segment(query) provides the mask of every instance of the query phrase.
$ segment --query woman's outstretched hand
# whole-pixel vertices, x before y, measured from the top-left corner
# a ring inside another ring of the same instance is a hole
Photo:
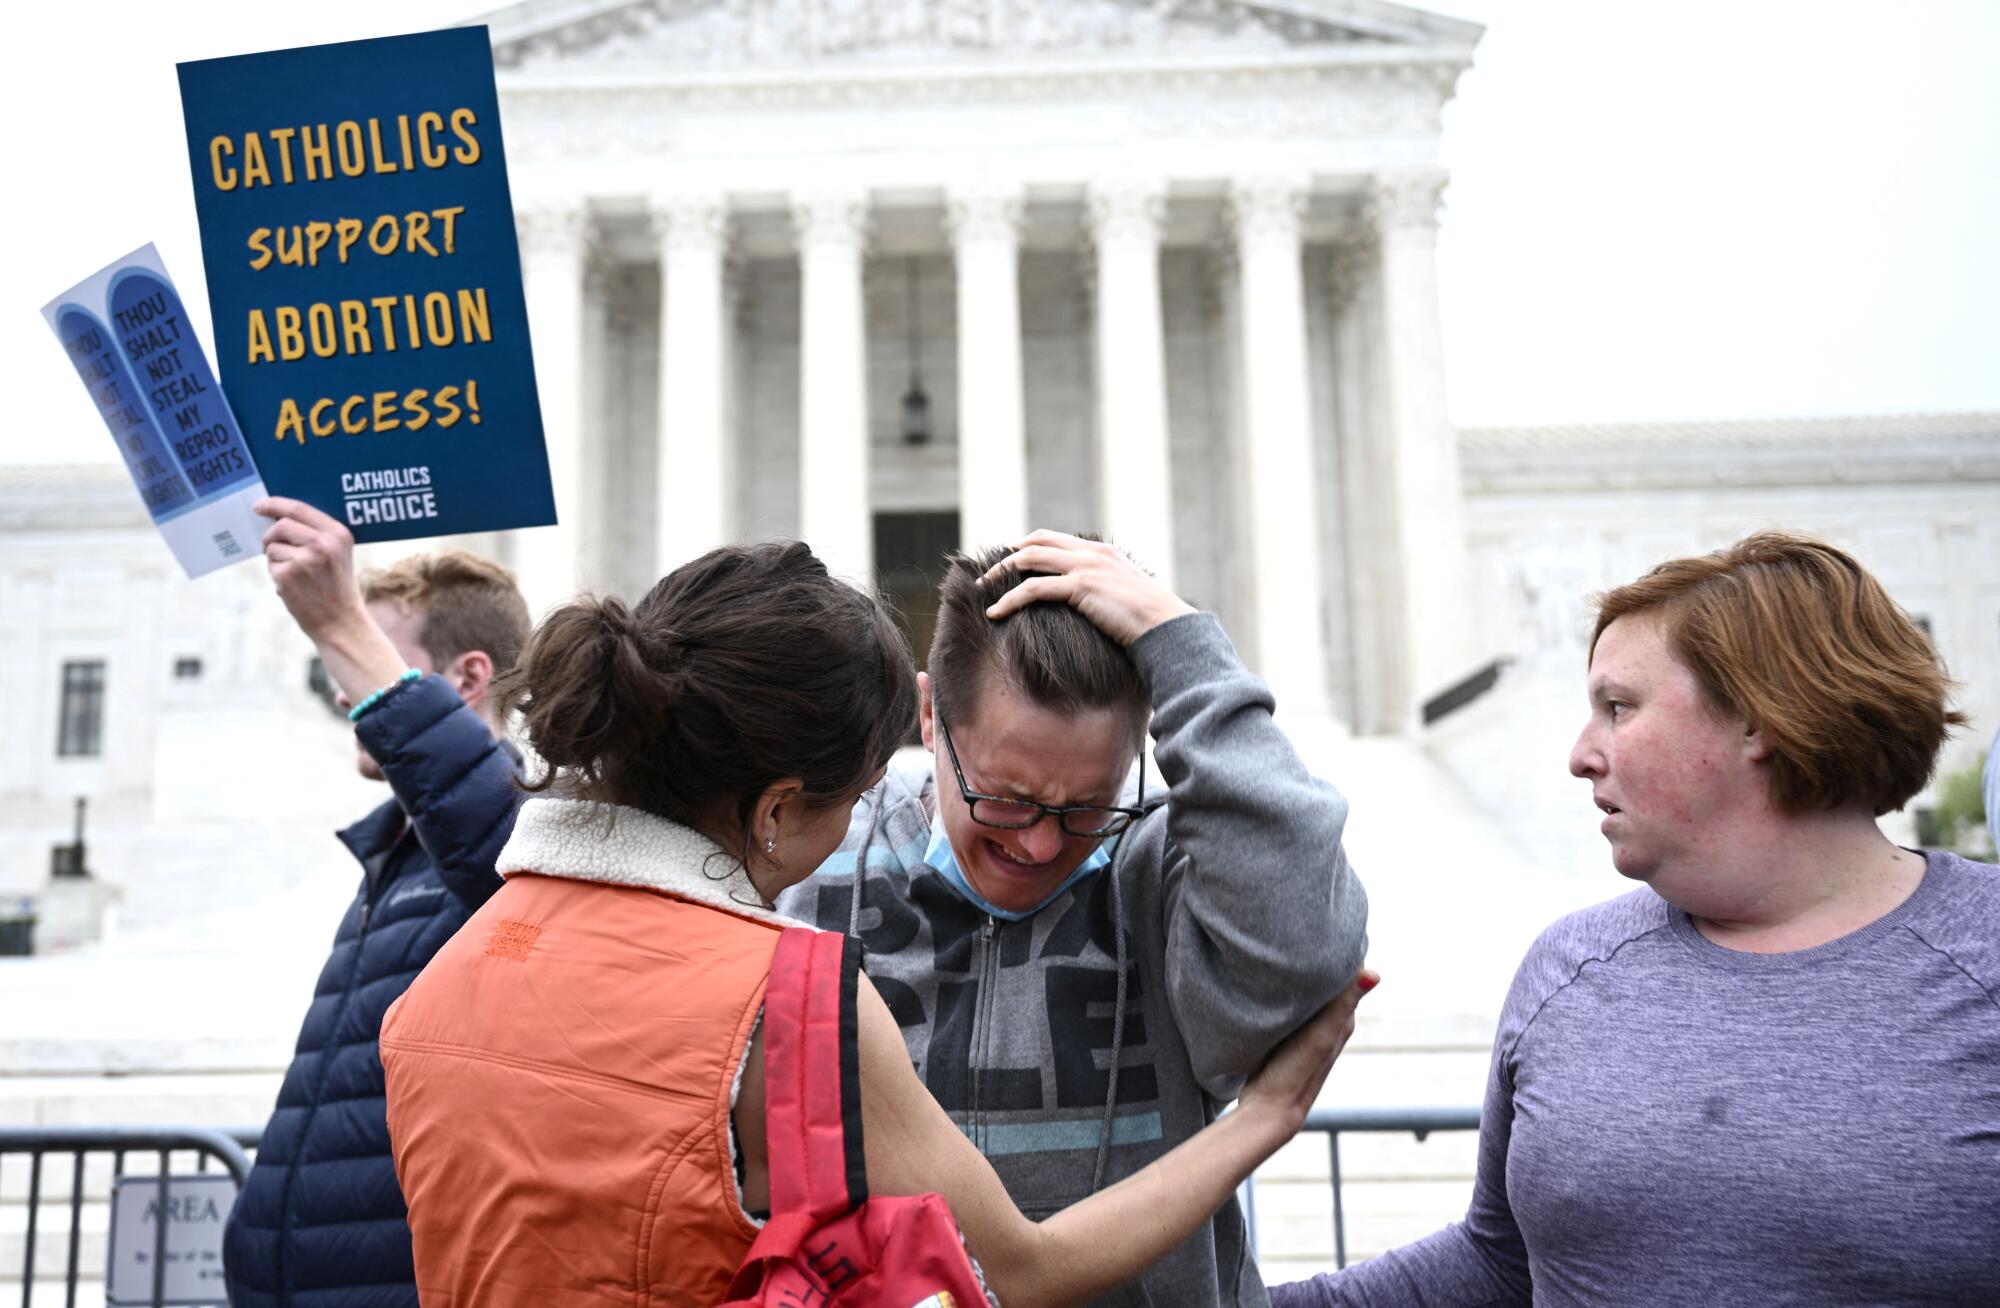
[[[1288,1136],[1300,1130],[1332,1067],[1354,1031],[1356,1010],[1362,996],[1379,984],[1379,974],[1364,968],[1348,987],[1280,1045],[1246,1084],[1238,1099],[1238,1110],[1270,1117]]]

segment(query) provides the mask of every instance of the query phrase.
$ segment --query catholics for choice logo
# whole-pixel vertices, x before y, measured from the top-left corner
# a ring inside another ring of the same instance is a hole
[[[428,466],[411,467],[342,473],[341,482],[346,521],[350,528],[376,524],[436,518],[439,514],[435,492],[431,488],[431,474]]]

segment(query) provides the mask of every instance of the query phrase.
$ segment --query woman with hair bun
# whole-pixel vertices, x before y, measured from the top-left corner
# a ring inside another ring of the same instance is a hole
[[[1950,683],[1929,640],[1851,556],[1807,537],[1761,532],[1713,554],[1671,561],[1601,597],[1586,680],[1589,710],[1568,769],[1590,785],[1615,868],[1642,887],[1558,921],[1530,948],[1505,1003],[1492,1056],[1472,1203],[1464,1222],[1342,1272],[1274,1289],[1277,1308],[1479,1305],[1913,1305],[1991,1308],[2000,1302],[2000,868],[1892,845],[1876,823],[1925,787],[1947,733],[1964,719],[1947,705]]]
[[[426,1307],[651,1303],[696,1308],[720,1302],[757,1233],[774,1160],[766,1155],[761,1012],[780,929],[772,899],[810,874],[839,845],[856,798],[875,783],[916,717],[915,675],[903,637],[876,600],[833,578],[802,543],[720,548],[668,575],[633,609],[614,599],[580,599],[555,610],[535,633],[505,692],[548,768],[498,864],[506,884],[429,965],[385,1019],[381,1043],[398,1174],[408,1204],[417,1282]],[[1038,1224],[1016,1211],[989,1165],[923,1089],[892,1015],[865,977],[859,987],[857,1050],[867,1190],[881,1196],[942,1192],[995,1293],[1008,1305],[1083,1302],[1128,1280],[1193,1233],[1253,1168],[1296,1132],[1350,1030],[1367,974],[1282,1047],[1243,1092],[1238,1109],[1134,1177]]]

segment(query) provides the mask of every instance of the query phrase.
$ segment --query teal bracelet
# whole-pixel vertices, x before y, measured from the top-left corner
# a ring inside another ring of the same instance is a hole
[[[351,723],[357,721],[378,703],[405,684],[421,679],[424,674],[416,668],[409,668],[396,681],[371,693],[348,712],[348,718]]]

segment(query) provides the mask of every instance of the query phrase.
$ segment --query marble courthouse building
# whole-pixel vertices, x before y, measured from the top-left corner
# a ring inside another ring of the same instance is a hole
[[[1103,531],[1221,618],[1252,666],[1268,678],[1307,763],[1353,801],[1344,839],[1370,891],[1371,962],[1392,980],[1371,999],[1324,1102],[1358,1106],[1477,1103],[1507,980],[1527,943],[1557,913],[1620,892],[1584,788],[1563,766],[1581,716],[1586,597],[1660,562],[1775,525],[1815,532],[1853,550],[1933,633],[1972,719],[1945,766],[1972,765],[2000,722],[2000,413],[1453,430],[1445,410],[1435,251],[1441,212],[1440,117],[1482,29],[1381,0],[529,0],[489,15],[560,526],[466,540],[516,566],[538,608],[584,585],[631,595],[713,544],[798,534],[842,573],[893,594],[923,649],[941,554],[1045,526]],[[116,463],[0,469],[1,727],[17,747],[0,756],[0,919],[34,908],[42,958],[0,960],[0,1121],[260,1121],[266,1113],[355,867],[329,833],[383,796],[354,776],[351,730],[310,689],[310,655],[257,561],[190,583],[179,575]],[[1350,1253],[1381,1251],[1463,1214],[1473,1140],[1442,1135],[1421,1148],[1387,1137],[1343,1143]],[[1267,1281],[1329,1266],[1325,1142],[1303,1139],[1260,1172],[1256,1210]],[[83,406],[35,419],[99,450],[97,419]],[[18,1265],[19,1200],[0,1193],[0,1266]],[[74,853],[78,799],[87,800],[87,855]]]
[[[1221,618],[1250,663],[1267,677],[1310,765],[1351,794],[1358,866],[1395,865],[1409,836],[1453,829],[1447,847],[1511,849],[1513,885],[1573,875],[1589,898],[1615,891],[1585,798],[1562,764],[1579,718],[1587,594],[1764,526],[1802,528],[1852,549],[1932,632],[1972,720],[1944,766],[1973,764],[2000,721],[2000,413],[1453,430],[1445,413],[1434,251],[1440,214],[1439,115],[1482,29],[1377,0],[531,0],[490,16],[560,526],[470,540],[518,567],[538,608],[586,585],[636,596],[668,569],[719,542],[800,534],[839,571],[892,593],[923,650],[941,554],[1045,525],[1105,532]],[[0,759],[0,919],[40,897],[42,947],[74,944],[99,904],[63,880],[84,800],[90,871],[122,892],[125,928],[166,928],[307,876],[346,869],[325,831],[375,801],[352,777],[348,730],[307,689],[309,651],[253,562],[192,584],[178,575],[116,466],[0,468],[0,661],[12,685],[0,722],[20,746]],[[98,442],[81,412],[41,421]],[[50,910],[57,890],[78,901],[74,932]],[[1390,882],[1370,880],[1388,933]],[[253,767],[284,741],[286,768]]]
[[[928,597],[944,549],[1002,541],[1037,525],[1097,530],[1126,546],[1195,603],[1214,609],[1288,711],[1375,733],[1403,730],[1421,701],[1473,670],[1456,446],[1445,416],[1434,255],[1440,197],[1439,116],[1483,29],[1400,5],[1361,0],[530,0],[489,15],[561,525],[500,542],[540,604],[583,584],[637,593],[664,571],[722,541],[801,535],[839,572],[883,586],[904,602],[922,653]]]

